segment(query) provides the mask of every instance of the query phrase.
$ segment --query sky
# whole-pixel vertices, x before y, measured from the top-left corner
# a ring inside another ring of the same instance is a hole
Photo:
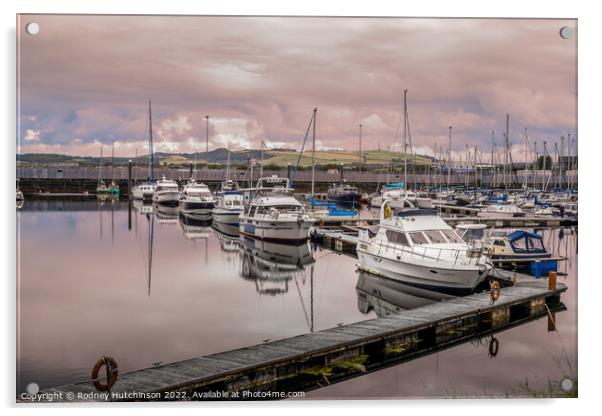
[[[300,148],[312,113],[317,106],[316,146],[319,150],[338,149],[359,150],[359,124],[362,124],[363,149],[402,149],[400,122],[403,116],[403,90],[408,89],[407,100],[413,151],[431,156],[438,145],[447,151],[449,129],[451,125],[453,153],[463,155],[466,145],[480,147],[484,153],[491,153],[492,130],[497,147],[502,144],[507,112],[510,116],[510,141],[515,160],[524,160],[525,144],[524,131],[527,127],[530,152],[543,150],[542,142],[547,140],[549,153],[560,136],[577,135],[577,51],[576,20],[263,17],[21,15],[18,24],[18,151],[98,156],[102,144],[106,153],[114,141],[116,157],[148,154],[147,133],[148,101],[152,99],[153,131],[156,152],[205,152],[206,118],[209,114],[209,148],[228,147],[232,150],[258,148],[263,140],[269,148]],[[36,35],[27,34],[24,27],[34,21],[41,27]],[[563,25],[571,28],[574,36],[564,40],[558,33]]]

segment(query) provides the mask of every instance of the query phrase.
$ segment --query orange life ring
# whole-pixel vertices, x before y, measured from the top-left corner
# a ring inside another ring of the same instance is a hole
[[[493,282],[490,282],[490,292],[491,298],[494,302],[499,298],[501,293],[500,286],[499,282],[495,281],[491,281]]]
[[[96,362],[92,371],[92,380],[93,384],[97,390],[102,391],[106,391],[112,387],[117,380],[118,374],[118,367],[116,361],[111,357],[103,357]],[[98,377],[100,369],[105,365],[107,376],[107,382],[106,384],[100,381]]]

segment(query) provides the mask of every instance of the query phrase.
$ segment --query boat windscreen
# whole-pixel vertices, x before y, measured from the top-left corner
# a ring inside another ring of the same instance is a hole
[[[450,229],[444,229],[446,230],[441,230],[441,231],[447,238],[450,243],[463,243],[462,239],[454,230]]]

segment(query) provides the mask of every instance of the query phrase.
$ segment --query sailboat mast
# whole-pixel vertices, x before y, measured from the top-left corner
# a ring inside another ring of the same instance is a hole
[[[359,124],[359,170],[361,173],[362,169],[362,124]]]
[[[230,178],[230,151],[228,146],[227,148],[227,163],[226,176],[226,180],[229,180]],[[263,170],[263,165],[261,169]],[[260,177],[262,176],[261,174]]]
[[[407,190],[407,155],[406,150],[407,142],[406,144],[407,134],[407,94],[408,90],[406,89],[404,92],[404,117],[403,140],[403,147],[404,169],[404,197],[406,196]]]
[[[451,182],[451,150],[452,130],[452,126],[449,126],[448,150],[448,164],[447,168],[448,172],[447,179],[447,184],[448,192]]]
[[[209,153],[208,147],[208,143],[209,125],[209,115],[207,115],[205,116],[206,120],[206,156],[207,170],[209,167],[209,160],[208,151]]]
[[[312,145],[312,173],[311,192],[312,196],[314,195],[315,179],[315,144],[316,124],[317,112],[317,108],[314,108],[313,113],[313,124]]]
[[[149,179],[150,181],[154,181],[154,152],[153,146],[152,123],[152,115],[151,102],[149,99],[149,157]]]
[[[506,145],[504,153],[504,188],[508,190],[508,179],[506,175],[506,171],[508,168],[508,152],[509,148],[510,132],[510,114],[506,113],[506,133],[505,135]],[[507,174],[510,175],[510,173]]]
[[[525,175],[525,191],[526,193],[529,189],[529,175],[527,175],[528,172],[527,167],[527,163],[529,151],[529,136],[527,133],[527,129],[525,126],[525,171],[524,169]]]
[[[112,144],[112,153],[111,166],[111,170],[112,180],[113,182],[115,178],[114,173],[114,145],[115,141],[113,139]]]
[[[495,186],[495,175],[494,156],[494,149],[495,145],[494,138],[495,132],[493,129],[491,134],[492,138],[491,155],[491,170],[492,176],[490,182],[490,186],[493,187]]]
[[[102,144],[100,147],[100,155],[99,164],[98,179],[98,183],[99,185],[102,179]]]

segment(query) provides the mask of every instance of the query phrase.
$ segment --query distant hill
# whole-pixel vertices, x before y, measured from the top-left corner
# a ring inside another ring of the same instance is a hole
[[[212,164],[226,164],[228,159],[228,151],[225,147],[209,151],[208,156],[205,152],[189,153],[167,153],[159,152],[154,155],[156,165],[187,165],[196,160],[197,164],[204,164],[208,162]],[[83,166],[93,166],[99,164],[99,157],[89,157],[58,154],[26,153],[17,156],[17,160],[26,165],[63,164],[77,164]],[[317,165],[338,165],[342,163],[346,165],[356,165],[360,162],[357,152],[343,151],[316,151],[315,157]],[[281,166],[296,165],[299,155],[297,151],[289,149],[273,149],[264,151],[264,165]],[[367,151],[364,155],[363,164],[372,165],[386,165],[390,163],[396,164],[403,160],[402,155],[398,153],[383,151]],[[230,164],[235,165],[247,164],[251,157],[258,162],[261,158],[261,151],[257,150],[230,151]],[[148,163],[148,156],[144,155],[137,158],[121,157],[115,156],[114,161],[116,165],[126,164],[131,159],[138,165]],[[305,151],[300,161],[300,166],[310,166],[312,162],[311,151]],[[433,158],[428,156],[416,155],[416,165],[432,164]],[[107,165],[111,163],[111,156],[102,158],[102,164]],[[414,156],[408,155],[408,160],[413,160]]]

